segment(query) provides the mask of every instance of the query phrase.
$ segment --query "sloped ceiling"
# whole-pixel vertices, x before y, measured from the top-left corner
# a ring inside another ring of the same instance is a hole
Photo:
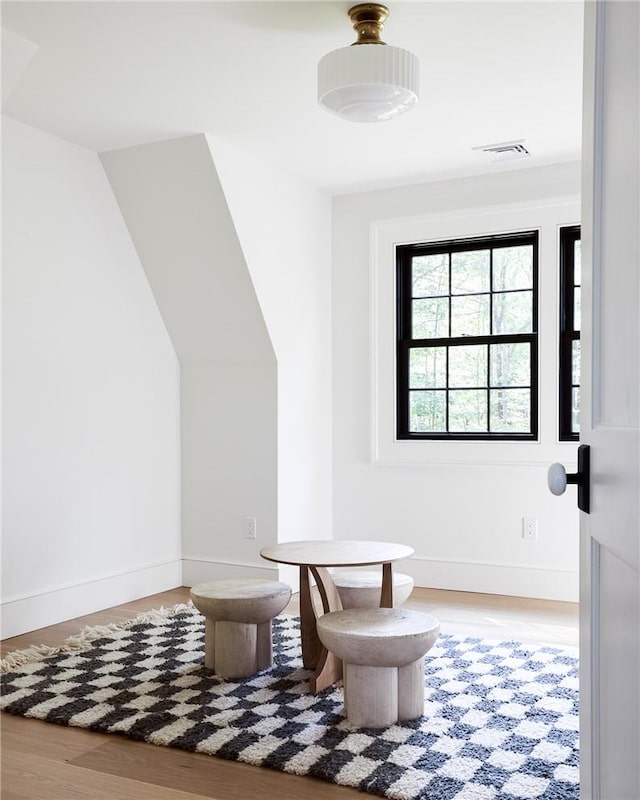
[[[418,108],[391,122],[366,125],[344,122],[319,109],[316,100],[316,63],[327,51],[350,44],[355,38],[347,14],[350,2],[83,2],[6,2],[2,4],[2,27],[34,44],[35,54],[4,102],[3,111],[8,115],[99,152],[202,132],[212,134],[319,188],[336,193],[569,161],[580,158],[582,35],[582,2],[456,1],[391,3],[383,39],[417,53],[421,64],[421,98]],[[473,147],[522,138],[533,155],[526,160],[492,164]],[[5,48],[3,69],[10,68],[11,53]]]
[[[274,354],[242,251],[206,139],[200,135],[113,151],[102,156],[103,163],[181,364],[257,362],[275,364]]]

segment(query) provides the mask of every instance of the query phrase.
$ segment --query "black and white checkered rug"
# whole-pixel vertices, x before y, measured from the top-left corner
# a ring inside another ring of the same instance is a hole
[[[307,693],[308,672],[301,666],[298,617],[283,616],[274,620],[274,667],[253,677],[232,682],[213,677],[203,666],[204,619],[189,605],[152,613],[122,628],[90,629],[56,653],[26,652],[10,655],[2,664],[0,707],[6,712],[96,730],[317,778],[399,800],[578,800],[578,683],[576,651],[510,642],[492,642],[443,634],[426,658],[424,717],[380,730],[355,729],[344,719],[339,686],[314,696]]]

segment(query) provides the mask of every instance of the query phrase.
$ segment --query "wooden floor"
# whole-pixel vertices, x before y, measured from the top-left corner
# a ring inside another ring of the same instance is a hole
[[[195,800],[202,797],[217,800],[314,800],[362,800],[366,795],[350,788],[212,757],[133,741],[114,735],[103,734],[2,714],[0,718],[1,746],[0,800]],[[416,588],[406,606],[437,616],[443,632],[560,645],[578,645],[578,608],[576,604]],[[151,608],[168,607],[188,600],[188,589],[180,588],[3,641],[0,645],[0,655],[37,644],[56,645],[85,626],[123,621]],[[286,612],[296,613],[298,599],[294,597]]]

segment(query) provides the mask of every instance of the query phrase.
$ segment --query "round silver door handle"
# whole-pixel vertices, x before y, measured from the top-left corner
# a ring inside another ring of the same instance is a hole
[[[561,495],[565,492],[567,484],[567,474],[564,466],[559,463],[554,463],[549,468],[547,478],[548,486],[551,493],[557,496]]]
[[[576,484],[578,488],[577,497],[579,509],[590,514],[590,445],[580,445],[578,448],[577,469],[576,473],[567,473],[563,465],[559,463],[552,464],[548,469],[547,480],[550,491],[555,495],[562,495],[565,491],[568,484]]]

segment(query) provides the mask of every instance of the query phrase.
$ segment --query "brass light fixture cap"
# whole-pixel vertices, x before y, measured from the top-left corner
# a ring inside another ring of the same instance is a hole
[[[378,3],[361,3],[349,9],[348,14],[352,22],[354,29],[358,35],[358,40],[352,45],[369,44],[386,44],[380,38],[384,23],[388,15],[389,11],[387,7]]]

